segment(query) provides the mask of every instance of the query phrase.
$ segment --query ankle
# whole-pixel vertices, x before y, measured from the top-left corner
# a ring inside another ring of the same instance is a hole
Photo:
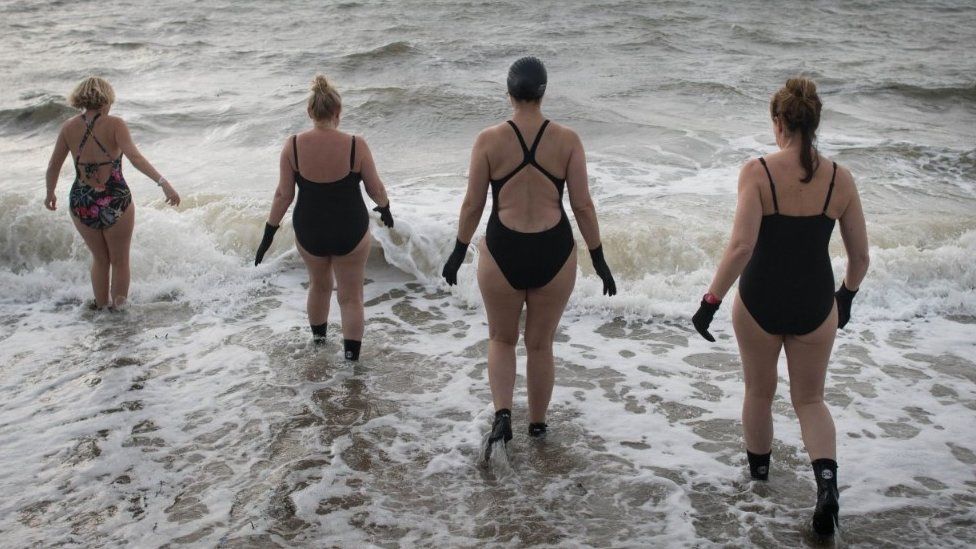
[[[771,456],[771,451],[763,454],[757,454],[747,450],[747,457],[749,465],[751,478],[755,480],[768,480],[769,465]]]
[[[344,355],[346,360],[358,361],[360,355],[361,345],[361,341],[346,339],[344,339]]]

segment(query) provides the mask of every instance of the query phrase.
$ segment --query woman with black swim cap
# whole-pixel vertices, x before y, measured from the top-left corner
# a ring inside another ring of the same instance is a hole
[[[338,92],[323,75],[317,75],[313,81],[311,93],[307,101],[307,112],[313,123],[313,127],[286,140],[280,155],[280,176],[262,241],[256,253],[255,266],[261,262],[298,188],[298,199],[293,214],[296,246],[307,266],[310,281],[307,300],[307,311],[313,339],[320,344],[325,339],[329,309],[334,279],[337,286],[337,299],[341,315],[345,359],[358,361],[364,329],[363,287],[366,263],[370,249],[369,217],[360,189],[361,181],[387,228],[394,226],[385,189],[379,177],[369,147],[363,138],[338,131],[341,112],[341,100]]]
[[[524,339],[527,352],[527,381],[530,436],[542,436],[547,431],[546,416],[554,382],[553,345],[554,335],[575,283],[577,265],[575,244],[570,224],[561,200],[566,188],[580,230],[587,245],[597,274],[602,278],[604,295],[615,295],[615,283],[603,255],[596,212],[589,192],[585,155],[581,140],[572,129],[545,119],[540,108],[548,80],[543,62],[533,57],[523,57],[510,66],[507,84],[513,112],[512,120],[486,128],[478,135],[472,152],[467,192],[462,205],[455,248],[442,271],[449,285],[457,284],[457,274],[485,207],[489,185],[493,201],[485,237],[479,245],[477,276],[489,323],[488,374],[496,414],[485,457],[490,458],[492,443],[511,440],[511,411],[516,373],[516,346],[522,309],[526,310]]]
[[[732,307],[732,320],[744,370],[745,390],[742,419],[747,455],[753,480],[767,480],[773,433],[771,407],[777,384],[777,362],[783,348],[786,353],[792,403],[800,424],[803,441],[812,463],[819,492],[812,527],[821,536],[833,535],[839,510],[835,427],[823,399],[826,372],[837,329],[844,328],[850,318],[852,301],[866,273],[869,261],[866,227],[858,192],[850,172],[819,153],[815,145],[822,105],[813,82],[805,78],[792,78],[771,98],[770,113],[778,152],[747,162],[739,175],[738,202],[731,239],[711,284],[692,320],[696,329],[709,341],[715,341],[708,330],[712,317],[737,277],[740,286]],[[836,293],[828,246],[836,220],[840,221],[840,230],[848,258],[845,278]]]

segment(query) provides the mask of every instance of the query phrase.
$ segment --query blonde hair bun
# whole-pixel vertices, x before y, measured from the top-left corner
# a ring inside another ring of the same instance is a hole
[[[307,111],[310,117],[318,121],[329,120],[335,118],[341,110],[341,98],[338,92],[323,74],[318,74],[312,79],[311,92],[307,104]]]
[[[331,89],[331,85],[325,75],[321,74],[318,74],[313,78],[311,90],[314,93],[325,93]]]

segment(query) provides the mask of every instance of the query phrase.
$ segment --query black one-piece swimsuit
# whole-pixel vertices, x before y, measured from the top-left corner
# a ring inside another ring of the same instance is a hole
[[[524,155],[522,163],[506,176],[496,180],[490,180],[493,199],[492,211],[488,221],[486,233],[486,246],[508,282],[515,289],[524,290],[545,286],[556,276],[572,252],[575,244],[570,224],[562,204],[565,181],[552,175],[536,161],[535,154],[549,120],[545,120],[540,128],[531,148],[527,147],[524,139],[514,122],[508,121],[517,136]],[[499,218],[499,195],[502,188],[513,176],[529,165],[541,172],[556,186],[559,196],[560,219],[555,226],[540,232],[526,233],[513,230],[505,226]]]
[[[828,249],[829,243],[836,220],[826,215],[836,177],[837,163],[833,162],[833,173],[821,214],[809,216],[787,216],[779,213],[774,183],[764,158],[759,158],[768,176],[775,212],[762,218],[759,234],[753,254],[739,279],[739,295],[744,305],[763,330],[773,335],[803,335],[811,332],[820,326],[830,314],[834,303],[834,279]]]
[[[294,177],[299,189],[296,205],[293,212],[293,224],[297,240],[301,247],[313,255],[323,257],[348,254],[354,250],[368,230],[369,222],[368,212],[360,190],[361,174],[353,171],[355,156],[355,137],[352,138],[349,174],[333,182],[322,183],[309,180],[303,177],[298,169],[297,136],[293,136],[293,145],[295,165]]]

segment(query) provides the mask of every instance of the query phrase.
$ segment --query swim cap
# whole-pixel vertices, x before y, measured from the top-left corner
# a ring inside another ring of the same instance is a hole
[[[524,101],[541,99],[545,93],[547,82],[547,73],[542,61],[535,57],[529,56],[516,60],[510,67],[507,80],[508,93],[515,99]]]

